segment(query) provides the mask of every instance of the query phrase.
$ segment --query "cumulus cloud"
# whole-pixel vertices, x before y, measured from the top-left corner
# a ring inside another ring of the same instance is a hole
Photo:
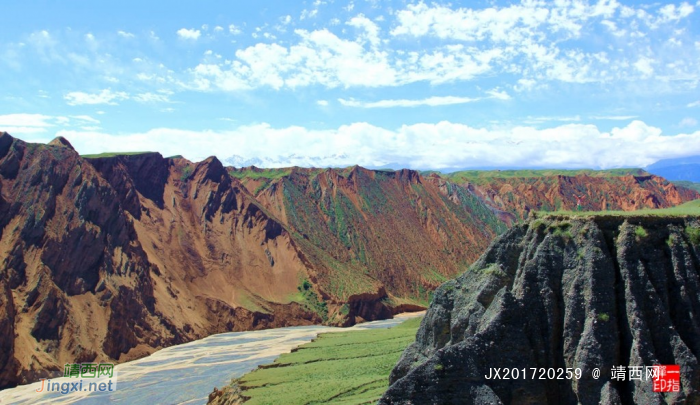
[[[275,43],[271,44],[259,43],[236,52],[237,60],[217,64],[203,63],[191,70],[193,86],[203,90],[237,90],[267,86],[277,89],[284,87],[295,88],[319,84],[329,88],[358,86],[371,87],[390,85],[397,80],[396,73],[389,63],[387,54],[379,51],[367,51],[360,43],[340,38],[326,29],[313,31],[295,30],[296,35],[302,40],[299,44],[287,48]]]
[[[348,25],[356,28],[363,31],[360,38],[369,42],[373,46],[377,46],[380,41],[379,32],[379,28],[376,23],[375,23],[366,17],[361,13],[347,22]]]
[[[128,94],[124,92],[113,92],[109,89],[105,89],[98,93],[72,92],[66,94],[64,98],[67,102],[67,104],[75,106],[78,105],[95,105],[100,104],[117,105],[116,100],[124,100],[129,98]]]
[[[117,135],[99,132],[64,130],[58,131],[56,135],[65,136],[82,153],[129,150],[156,150],[165,155],[183,154],[191,160],[200,160],[213,154],[222,159],[235,154],[246,157],[272,157],[296,154],[303,156],[333,156],[341,150],[346,157],[332,163],[339,166],[355,164],[369,166],[393,163],[408,167],[424,169],[446,169],[468,167],[588,167],[592,168],[643,167],[660,159],[696,155],[700,154],[700,132],[671,135],[663,134],[660,129],[636,120],[605,133],[593,125],[573,123],[545,129],[523,126],[506,129],[485,129],[447,121],[400,126],[396,129],[388,129],[361,122],[326,130],[313,130],[295,126],[283,128],[274,128],[268,124],[244,125],[230,131],[193,131],[163,128],[127,135]]]
[[[200,30],[192,29],[180,28],[177,32],[178,37],[182,39],[189,40],[196,40],[200,37],[201,33]]]
[[[583,83],[639,80],[660,77],[670,80],[700,81],[696,60],[697,53],[671,54],[664,51],[670,39],[679,43],[677,23],[692,14],[694,8],[686,3],[676,6],[630,8],[612,0],[560,2],[541,2],[524,0],[519,3],[481,8],[463,8],[424,2],[410,4],[395,12],[391,31],[383,33],[379,25],[362,14],[357,14],[345,23],[354,29],[333,30],[324,28],[311,30],[297,29],[292,40],[281,43],[259,43],[237,50],[234,59],[196,67],[189,70],[193,87],[208,90],[238,90],[246,88],[270,87],[276,89],[320,85],[328,88],[375,87],[400,86],[420,82],[438,85],[500,75],[513,79],[512,89],[520,92],[544,87],[549,82]],[[426,45],[418,49],[408,45],[422,39]],[[497,90],[502,100],[510,97],[504,90]],[[606,28],[597,30],[583,29],[596,24]],[[231,26],[231,33],[241,32],[237,27]],[[603,42],[612,44],[610,48],[600,46]]]

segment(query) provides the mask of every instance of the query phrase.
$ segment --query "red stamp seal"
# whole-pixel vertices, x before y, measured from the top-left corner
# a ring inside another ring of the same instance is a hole
[[[653,375],[653,392],[678,392],[680,389],[680,365],[658,365],[652,367],[655,369]]]

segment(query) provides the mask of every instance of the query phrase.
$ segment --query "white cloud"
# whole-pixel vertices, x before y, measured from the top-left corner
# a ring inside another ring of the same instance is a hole
[[[688,117],[682,119],[678,125],[680,127],[694,127],[698,125],[698,121],[694,118]]]
[[[40,114],[6,114],[4,115],[0,115],[0,126],[19,126],[42,127],[48,127],[53,125],[47,121],[52,119],[54,117]]]
[[[146,93],[141,93],[134,96],[133,97],[134,100],[141,103],[168,103],[172,102],[170,99],[168,94],[145,92]]]
[[[221,32],[225,29],[223,27],[219,26],[215,26],[214,29],[215,32]]]
[[[655,62],[653,59],[646,57],[640,57],[634,64],[635,68],[642,73],[645,77],[649,77],[654,73],[654,69],[651,65]]]
[[[233,35],[238,35],[242,33],[241,29],[235,25],[234,24],[230,24],[228,28],[229,28],[229,33]]]
[[[581,117],[578,115],[574,116],[540,116],[536,117],[530,116],[526,118],[523,122],[527,124],[539,124],[549,122],[577,122],[581,121]]]
[[[475,102],[480,100],[480,98],[475,98],[448,96],[443,96],[441,97],[431,97],[417,100],[401,99],[395,99],[383,100],[372,102],[363,102],[352,99],[348,100],[342,99],[337,99],[342,105],[350,107],[369,108],[381,108],[404,107],[431,106],[442,106]]]
[[[26,134],[34,134],[46,132],[48,127],[55,125],[50,122],[54,119],[54,117],[40,114],[6,114],[4,115],[0,115],[0,131],[4,131],[10,133],[11,135]]]
[[[660,22],[664,23],[669,22],[674,22],[689,16],[694,11],[694,7],[686,2],[683,2],[681,5],[677,6],[674,4],[668,4],[664,6],[659,9]]]
[[[514,87],[514,90],[519,92],[523,91],[527,91],[532,89],[536,87],[537,83],[538,82],[532,79],[519,79]]]
[[[124,38],[133,38],[136,36],[132,33],[120,30],[116,33],[120,36]]]
[[[65,127],[71,125],[71,120],[75,120],[77,125],[85,125],[86,123],[99,124],[100,121],[93,118],[87,115],[77,115],[68,117],[64,116],[52,116],[40,114],[32,114],[23,113],[19,114],[12,114],[0,115],[0,131],[5,131],[13,135],[34,134],[40,134],[48,132],[51,127],[61,126]]]
[[[201,33],[200,31],[195,29],[190,29],[182,28],[177,31],[177,35],[182,39],[189,40],[196,40],[200,37]]]
[[[70,117],[78,120],[87,122],[95,124],[99,124],[101,122],[100,121],[90,116],[86,115],[76,115]]]
[[[700,106],[700,100],[699,100],[687,104],[687,107],[690,108],[696,107]]]
[[[500,90],[496,88],[485,92],[492,98],[500,100],[509,100],[512,98],[506,91],[502,90]]]
[[[66,94],[64,98],[69,105],[91,105],[102,104],[117,105],[116,100],[121,100],[128,99],[129,95],[124,92],[113,92],[109,89],[105,89],[100,92],[91,94],[83,92],[71,92]]]
[[[375,87],[400,86],[418,82],[440,85],[446,83],[477,80],[482,77],[506,77],[511,83],[499,83],[503,87],[518,92],[546,89],[549,82],[592,83],[630,82],[658,78],[678,87],[700,82],[700,73],[697,69],[697,52],[667,53],[668,41],[693,42],[676,23],[693,12],[693,6],[684,3],[672,7],[642,6],[635,8],[622,5],[614,0],[587,1],[583,0],[548,2],[523,0],[510,5],[472,8],[421,2],[408,5],[392,13],[391,32],[383,33],[378,24],[360,13],[350,18],[345,24],[356,29],[296,29],[296,36],[279,43],[259,43],[236,50],[234,59],[214,63],[209,62],[187,70],[192,75],[187,87],[193,89],[234,91],[264,87],[278,89],[320,85],[328,88]],[[251,35],[257,39],[275,40],[275,36],[259,27]],[[309,18],[319,5],[311,10],[304,10],[301,17]],[[291,16],[283,16],[278,20],[284,25],[291,21]],[[238,27],[231,25],[228,30],[234,34],[242,33]],[[504,100],[511,95],[500,89],[497,94]],[[417,39],[426,45],[417,48],[411,45]],[[341,22],[336,18],[329,20],[330,27]],[[651,37],[652,29],[660,30]]]
[[[378,51],[367,51],[360,43],[343,39],[324,29],[315,31],[298,30],[294,31],[301,39],[299,44],[287,48],[275,43],[269,44],[259,43],[236,52],[237,61],[216,64],[201,64],[189,72],[193,75],[191,87],[202,90],[214,90],[235,91],[248,88],[267,86],[277,89],[284,87],[294,88],[318,84],[331,88],[340,86],[347,87],[358,86],[375,87],[396,84],[396,73],[389,64],[386,53]]]
[[[193,77],[192,83],[188,85],[190,89],[205,91],[219,90],[232,92],[249,89],[249,85],[237,73],[237,69],[225,70],[220,66],[215,64],[200,64],[190,71]],[[236,66],[241,68],[241,64],[237,62]]]
[[[80,153],[93,153],[124,150],[124,144],[132,150],[155,150],[167,155],[183,154],[189,159],[200,160],[213,154],[222,159],[234,154],[249,157],[272,157],[296,154],[303,156],[330,156],[342,151],[348,158],[333,163],[337,165],[359,164],[366,166],[386,164],[395,162],[408,167],[441,169],[488,166],[554,167],[582,167],[601,168],[624,167],[643,167],[660,159],[696,155],[700,154],[700,131],[677,135],[663,134],[661,130],[639,121],[632,121],[627,126],[603,132],[593,125],[568,124],[546,129],[527,127],[491,130],[448,122],[407,125],[391,130],[364,123],[356,123],[329,130],[312,130],[300,127],[274,128],[267,124],[241,126],[231,131],[192,131],[163,128],[123,136],[97,132],[60,130],[57,134],[68,138]]]
[[[615,22],[608,20],[604,20],[600,23],[603,25],[615,36],[618,37],[623,37],[627,34],[627,30],[622,29],[618,28],[617,24]]]
[[[326,100],[318,100],[316,101],[317,105],[324,107],[329,105],[328,101]]]
[[[375,23],[366,17],[362,14],[360,14],[350,19],[346,24],[353,27],[363,31],[360,37],[362,41],[367,40],[371,45],[376,47],[380,43],[379,32],[379,28],[376,23]]]
[[[591,116],[590,118],[594,119],[603,120],[617,120],[622,121],[631,120],[637,118],[637,116],[633,115],[610,115],[608,116]]]
[[[576,83],[607,82],[614,80],[630,81],[639,78],[649,78],[656,73],[688,80],[700,78],[698,72],[684,67],[683,63],[671,65],[662,73],[651,66],[656,62],[647,57],[638,57],[643,49],[649,54],[662,53],[668,39],[662,34],[655,34],[654,41],[647,39],[648,30],[640,25],[645,24],[653,29],[663,26],[676,33],[673,24],[693,13],[693,7],[685,2],[679,6],[667,5],[654,12],[622,6],[614,0],[591,3],[586,1],[568,1],[546,2],[525,0],[514,4],[481,8],[456,8],[446,5],[420,3],[410,4],[395,13],[397,23],[391,31],[391,35],[399,40],[428,37],[446,44],[461,44],[465,46],[463,54],[472,55],[490,51],[497,52],[489,63],[482,63],[473,76],[488,73],[516,73],[526,80],[543,79]],[[599,45],[606,32],[584,28],[596,21],[605,26],[612,37],[608,36],[607,42],[621,48],[609,52]],[[693,55],[687,55],[688,64],[693,63]],[[676,57],[666,54],[669,61],[675,61]],[[459,80],[470,80],[471,76],[461,76]],[[520,91],[525,90],[527,86],[519,85]],[[630,59],[637,60],[632,65]]]
[[[308,18],[312,18],[317,16],[318,12],[318,9],[314,9],[310,10],[305,9],[301,12],[299,20],[304,20]]]

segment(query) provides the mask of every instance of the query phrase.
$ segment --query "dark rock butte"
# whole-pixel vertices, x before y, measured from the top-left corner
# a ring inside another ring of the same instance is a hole
[[[498,238],[467,272],[439,287],[417,334],[417,340],[404,353],[391,374],[391,385],[379,404],[700,404],[700,364],[700,322],[700,218],[618,217],[602,215],[590,218],[545,217],[514,227]],[[611,378],[613,366],[647,366],[680,364],[681,392],[662,394],[653,392],[651,380],[618,381]],[[530,368],[581,368],[582,379],[532,379]],[[492,368],[526,368],[528,378],[510,379],[486,379]],[[594,367],[601,371],[600,378],[591,378]]]

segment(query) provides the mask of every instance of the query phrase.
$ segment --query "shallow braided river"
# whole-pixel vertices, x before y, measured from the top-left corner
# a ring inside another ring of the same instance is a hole
[[[390,328],[412,317],[421,316],[423,312],[397,315],[394,319],[364,323],[348,328],[339,328],[319,326],[293,327],[245,332],[222,333],[192,342],[163,349],[141,359],[115,366],[116,388],[113,392],[72,392],[64,395],[59,392],[37,392],[43,385],[39,382],[0,391],[0,404],[99,404],[110,403],[142,405],[171,404],[205,404],[214,387],[220,388],[228,384],[232,378],[237,378],[263,364],[269,363],[282,354],[290,352],[293,348],[308,342],[322,332],[355,331],[377,328]],[[77,382],[76,378],[51,378],[52,383]],[[87,383],[100,380],[84,379],[83,387],[87,388]]]

